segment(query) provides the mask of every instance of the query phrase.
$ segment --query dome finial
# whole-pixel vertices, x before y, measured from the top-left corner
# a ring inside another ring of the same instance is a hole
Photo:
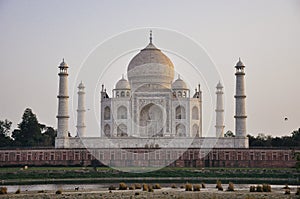
[[[150,43],[152,43],[152,30],[150,30],[150,37],[149,40],[150,38]]]

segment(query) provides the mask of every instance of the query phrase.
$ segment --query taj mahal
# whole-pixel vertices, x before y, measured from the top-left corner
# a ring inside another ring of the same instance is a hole
[[[204,137],[202,130],[203,109],[202,106],[202,93],[200,85],[195,85],[195,91],[191,91],[182,77],[175,77],[175,67],[172,62],[159,48],[155,46],[152,40],[152,33],[150,32],[150,43],[131,59],[127,67],[127,80],[123,74],[121,79],[115,83],[115,87],[112,91],[112,95],[110,97],[103,84],[99,95],[100,107],[100,126],[101,128],[99,137],[86,137],[86,125],[85,118],[86,114],[85,101],[85,85],[81,82],[78,87],[78,100],[76,133],[76,137],[69,137],[69,120],[68,105],[69,101],[68,88],[68,64],[63,60],[59,67],[59,91],[58,96],[57,135],[55,143],[55,148],[160,148],[249,148],[248,139],[246,136],[246,117],[245,70],[245,66],[240,59],[235,66],[236,72],[235,117],[235,137],[224,137],[224,120],[223,87],[220,82],[216,82],[216,104],[215,109],[216,113],[215,124],[216,137]]]

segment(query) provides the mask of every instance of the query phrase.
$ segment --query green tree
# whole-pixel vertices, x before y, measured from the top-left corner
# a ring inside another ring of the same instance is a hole
[[[224,137],[235,137],[234,133],[232,131],[228,130],[224,135]]]
[[[247,135],[247,136],[249,139],[249,146],[252,147],[299,147],[300,145],[300,128],[297,130],[292,132],[292,135],[290,136],[275,137],[275,138],[269,135],[266,136],[265,134],[258,134],[258,136],[254,137],[255,136]]]
[[[57,134],[55,130],[51,127],[45,127],[45,131],[42,133],[43,141],[43,145],[46,146],[54,146],[55,144],[55,138]]]
[[[293,131],[292,134],[292,139],[294,140],[295,144],[295,146],[300,146],[300,127],[297,131]]]
[[[11,128],[12,122],[7,120],[6,118],[4,121],[0,120],[0,147],[6,147],[11,145],[12,141],[12,140],[9,135],[9,133]]]
[[[19,129],[14,130],[12,134],[12,136],[14,139],[14,144],[18,146],[42,146],[43,144],[43,139],[41,131],[44,126],[39,123],[36,116],[29,107],[24,112],[23,116],[22,117],[22,121],[18,126]]]

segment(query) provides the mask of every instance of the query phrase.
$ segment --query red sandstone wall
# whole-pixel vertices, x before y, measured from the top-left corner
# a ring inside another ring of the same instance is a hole
[[[170,164],[170,166],[175,167],[250,167],[294,167],[296,162],[293,156],[295,151],[288,149],[214,149],[211,151],[204,157],[205,149],[189,149],[186,151],[182,149],[162,149],[155,151],[155,149],[141,149],[136,148],[127,150],[115,149],[94,149],[95,153],[100,161],[107,162],[107,161],[116,166],[145,166],[145,167],[165,164],[179,155],[181,155],[177,160]],[[85,149],[22,149],[20,150],[0,150],[0,166],[29,165],[41,166],[50,165],[62,165],[66,166],[81,165],[92,165],[92,162],[97,162],[101,165],[90,152]]]

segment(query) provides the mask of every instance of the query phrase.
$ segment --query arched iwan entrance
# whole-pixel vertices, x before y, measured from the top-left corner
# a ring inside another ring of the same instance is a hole
[[[163,116],[163,111],[161,107],[155,104],[151,103],[142,108],[140,112],[139,124],[140,134],[141,136],[150,137],[159,136],[163,136],[163,125],[164,121]]]

